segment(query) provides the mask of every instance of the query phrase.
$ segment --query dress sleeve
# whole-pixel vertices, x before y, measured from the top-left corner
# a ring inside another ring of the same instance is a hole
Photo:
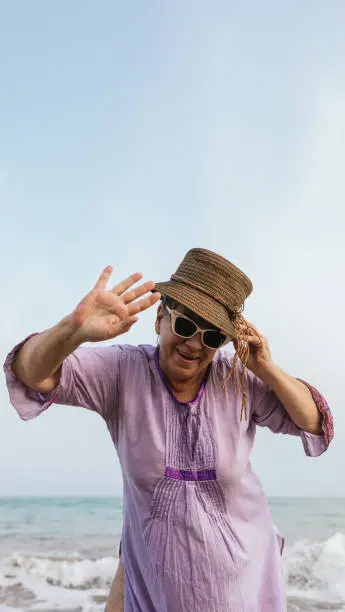
[[[106,421],[117,408],[117,395],[119,371],[119,362],[121,351],[120,345],[101,347],[81,347],[64,360],[62,367],[60,382],[56,389],[46,394],[39,393],[29,388],[16,378],[12,366],[17,353],[27,339],[15,346],[5,360],[4,368],[7,386],[11,402],[22,420],[30,420],[41,414],[54,403],[58,404],[78,406],[98,412]]]
[[[314,457],[318,456],[325,452],[334,436],[333,427],[333,418],[326,400],[317,389],[304,381],[299,381],[307,386],[311,393],[314,401],[318,409],[322,416],[322,434],[313,434],[302,430],[294,423],[277,397],[266,384],[256,377],[254,377],[253,384],[253,393],[254,399],[251,417],[254,422],[260,426],[267,427],[275,433],[280,433],[293,435],[301,437],[305,452],[307,456]]]

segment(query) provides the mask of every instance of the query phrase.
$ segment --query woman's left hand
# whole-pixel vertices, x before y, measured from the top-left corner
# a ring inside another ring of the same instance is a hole
[[[269,345],[267,340],[253,324],[245,320],[242,325],[249,347],[249,356],[246,365],[247,368],[264,381],[266,377],[268,377],[276,367],[272,359]],[[235,349],[237,343],[234,341]]]

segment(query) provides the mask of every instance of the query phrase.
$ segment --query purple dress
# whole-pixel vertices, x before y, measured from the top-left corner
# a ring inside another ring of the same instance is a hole
[[[125,612],[283,612],[286,608],[281,557],[282,539],[273,527],[267,502],[258,478],[252,470],[249,458],[252,450],[257,425],[269,427],[273,432],[300,436],[307,456],[317,456],[325,451],[333,435],[332,417],[324,399],[313,387],[309,387],[323,416],[323,434],[315,435],[300,430],[291,420],[277,398],[264,383],[250,372],[246,371],[247,403],[247,420],[240,420],[241,396],[235,397],[231,385],[226,394],[222,384],[231,364],[231,356],[219,351],[212,362],[207,379],[194,402],[183,404],[175,399],[160,370],[155,348],[151,346],[82,347],[64,361],[59,388],[45,396],[32,391],[16,380],[10,364],[16,349],[7,358],[5,366],[10,399],[22,419],[33,419],[54,403],[81,406],[98,412],[104,418],[117,451],[122,469],[124,485],[124,516],[122,548],[125,571]]]

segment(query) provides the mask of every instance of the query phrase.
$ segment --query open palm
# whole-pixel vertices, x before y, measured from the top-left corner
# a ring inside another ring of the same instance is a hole
[[[136,315],[150,307],[160,299],[160,293],[147,294],[154,288],[154,281],[146,282],[134,288],[133,287],[142,277],[142,273],[136,273],[121,282],[111,289],[106,289],[107,282],[112,272],[112,266],[107,266],[101,274],[93,288],[83,299],[72,314],[72,319],[83,341],[89,341],[94,342],[108,340],[128,331],[138,319]]]

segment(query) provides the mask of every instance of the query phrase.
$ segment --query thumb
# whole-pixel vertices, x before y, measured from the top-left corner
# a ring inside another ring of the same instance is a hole
[[[138,321],[138,317],[132,316],[121,324],[121,332],[119,333],[124,333],[130,330],[133,325]]]

